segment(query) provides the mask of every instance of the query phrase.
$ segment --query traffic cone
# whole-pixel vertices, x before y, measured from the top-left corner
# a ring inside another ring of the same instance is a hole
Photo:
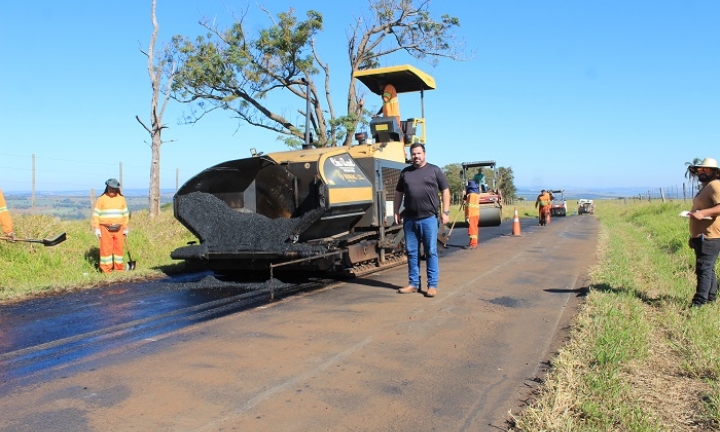
[[[512,236],[521,236],[521,231],[519,218],[517,210],[515,207],[514,212],[513,221],[512,232]]]

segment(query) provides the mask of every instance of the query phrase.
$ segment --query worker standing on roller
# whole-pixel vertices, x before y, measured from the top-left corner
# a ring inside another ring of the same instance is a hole
[[[487,192],[488,190],[487,186],[485,182],[485,175],[483,172],[483,167],[479,168],[477,173],[474,175],[473,180],[476,184],[477,185],[479,190],[483,192]]]
[[[113,271],[124,271],[124,239],[128,234],[129,212],[126,201],[120,190],[120,184],[117,179],[111,178],[105,182],[106,188],[103,194],[97,200],[93,214],[92,225],[95,235],[100,241],[100,259],[99,268],[104,274]]]

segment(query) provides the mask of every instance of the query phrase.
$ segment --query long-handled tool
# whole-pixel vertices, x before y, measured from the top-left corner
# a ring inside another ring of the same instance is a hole
[[[438,243],[442,244],[443,248],[448,248],[448,244],[453,230],[460,214],[464,214],[465,202],[464,200],[461,205],[460,209],[457,213],[449,232],[445,233],[444,231],[438,235]]]
[[[128,260],[126,266],[126,270],[131,271],[135,269],[136,265],[136,261],[132,260],[132,258],[128,245],[127,236],[124,236],[124,239],[125,249],[127,252],[128,256]]]
[[[40,243],[47,247],[56,245],[65,241],[67,237],[65,232],[63,232],[54,237],[50,238],[41,239],[19,238],[15,238],[13,241],[20,242]],[[0,237],[0,240],[11,240],[11,237]]]
[[[465,210],[466,203],[467,202],[463,201],[459,210],[457,214],[456,215],[455,219],[448,234],[448,239],[452,233],[453,230],[458,219],[461,214],[465,214],[464,210]]]

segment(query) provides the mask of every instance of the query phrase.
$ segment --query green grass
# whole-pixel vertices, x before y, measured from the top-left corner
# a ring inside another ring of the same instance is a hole
[[[517,429],[531,431],[646,431],[717,430],[720,426],[720,352],[720,309],[716,303],[696,310],[688,308],[695,287],[694,254],[687,244],[688,234],[687,221],[676,216],[690,203],[632,203],[603,201],[596,204],[596,215],[601,223],[597,265],[592,269],[592,286],[585,305],[576,319],[570,342],[553,361],[553,367],[533,404],[515,419]]]
[[[89,220],[62,220],[46,215],[14,217],[13,223],[17,236],[23,238],[48,238],[63,232],[67,232],[67,240],[57,246],[47,247],[36,243],[18,242],[14,243],[0,242],[0,301],[4,302],[22,299],[27,297],[80,289],[115,282],[158,277],[182,270],[183,264],[170,259],[170,252],[176,248],[197,239],[173,218],[171,210],[167,205],[155,220],[149,219],[147,211],[133,212],[128,239],[128,249],[137,265],[134,271],[102,274],[97,271],[99,244],[92,231]],[[125,260],[129,260],[126,252]]]

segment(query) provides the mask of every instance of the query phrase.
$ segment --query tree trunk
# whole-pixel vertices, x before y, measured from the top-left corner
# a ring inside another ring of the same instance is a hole
[[[152,155],[150,177],[149,204],[149,214],[151,218],[159,215],[160,211],[160,147],[162,143],[161,136],[161,130],[157,129],[152,135],[152,140],[151,149]]]
[[[151,17],[153,25],[153,31],[147,53],[148,61],[147,66],[152,88],[151,113],[150,125],[149,127],[136,115],[137,120],[151,136],[151,158],[149,192],[149,215],[152,220],[160,214],[160,157],[162,141],[162,131],[163,127],[162,118],[170,96],[170,89],[176,67],[173,61],[168,67],[166,79],[166,93],[161,102],[161,88],[163,84],[163,77],[166,71],[164,67],[168,66],[168,59],[155,60],[155,46],[159,31],[159,27],[156,17],[156,0],[152,0]]]

